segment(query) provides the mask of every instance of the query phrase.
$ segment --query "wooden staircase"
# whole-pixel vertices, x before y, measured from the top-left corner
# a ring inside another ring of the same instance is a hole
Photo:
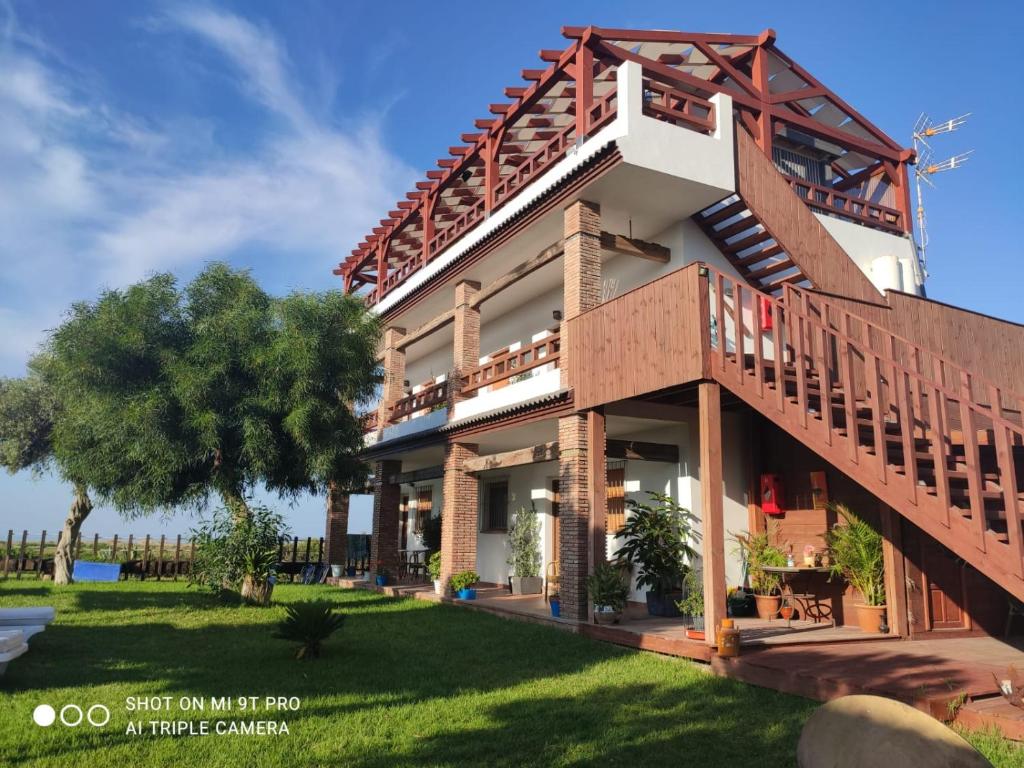
[[[714,379],[1017,598],[1024,600],[1024,533],[1021,516],[1024,505],[1024,399],[974,375],[941,356],[849,312],[819,294],[776,279],[771,295],[708,267],[710,306],[706,329]]]

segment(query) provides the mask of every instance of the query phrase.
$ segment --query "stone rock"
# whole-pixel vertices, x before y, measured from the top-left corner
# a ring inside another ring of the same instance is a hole
[[[809,718],[802,731],[797,750],[798,768],[861,768],[885,765],[900,766],[927,766],[931,768],[992,768],[991,764],[967,742],[943,724],[923,712],[895,700],[869,695],[850,695],[824,704]]]

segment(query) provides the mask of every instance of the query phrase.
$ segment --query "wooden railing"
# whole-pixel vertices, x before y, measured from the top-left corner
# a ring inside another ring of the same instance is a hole
[[[448,385],[446,381],[442,381],[399,399],[391,407],[391,413],[389,423],[393,424],[406,417],[410,417],[422,411],[428,410],[447,402],[447,393]]]
[[[708,267],[710,278],[707,342],[713,376],[950,549],[1017,596],[1024,595],[1024,538],[1022,534],[1020,469],[1024,461],[1024,430],[1020,418],[1021,398],[975,376],[938,355],[861,318],[820,296],[790,287],[779,301]]]
[[[793,190],[808,206],[826,213],[848,217],[859,223],[901,234],[905,231],[901,212],[893,208],[872,202],[856,196],[842,193],[825,186],[819,185],[791,175],[782,174]]]
[[[557,368],[559,364],[561,334],[556,332],[544,338],[513,351],[508,351],[495,356],[491,360],[472,369],[462,378],[462,394],[474,393],[485,386],[492,386],[529,371],[540,366],[552,364]]]
[[[361,417],[364,432],[376,431],[378,428],[378,411],[372,411],[365,414]]]
[[[649,80],[644,80],[643,113],[648,116],[703,133],[713,133],[715,129],[715,116],[714,103],[693,94],[672,88],[666,85]]]

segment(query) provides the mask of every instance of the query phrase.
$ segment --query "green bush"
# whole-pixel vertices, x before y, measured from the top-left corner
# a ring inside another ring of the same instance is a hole
[[[835,525],[826,535],[826,540],[831,551],[832,563],[831,574],[841,576],[862,594],[866,604],[870,606],[885,606],[884,571],[882,537],[878,532],[844,505],[832,503],[828,509],[837,513],[846,523]]]
[[[540,546],[540,520],[535,508],[531,505],[529,509],[522,507],[514,512],[509,522],[508,533],[510,553],[507,563],[512,569],[511,575],[515,577],[535,577],[539,575],[542,561]]]
[[[479,581],[479,576],[474,570],[467,570],[455,574],[451,577],[450,582],[452,590],[456,592],[471,587]]]
[[[614,553],[614,558],[630,565],[638,565],[637,587],[644,587],[660,596],[679,588],[686,569],[686,562],[697,556],[692,546],[697,537],[692,529],[693,515],[669,496],[653,492],[647,494],[656,505],[643,504],[628,498],[625,503],[629,511],[620,535],[626,543]]]
[[[737,543],[750,577],[752,591],[757,595],[771,595],[778,591],[781,585],[780,574],[764,572],[764,567],[781,567],[787,564],[787,557],[781,550],[770,543],[777,533],[778,525],[776,521],[769,520],[765,531],[758,533],[742,533],[732,534]]]
[[[286,532],[282,516],[265,507],[253,506],[247,516],[238,518],[225,508],[216,510],[209,520],[202,520],[199,526],[192,531],[192,537],[195,542],[195,559],[190,581],[203,584],[219,595],[224,589],[237,590],[246,603],[268,605],[271,589],[270,581],[277,561],[278,539]]]
[[[344,615],[336,612],[330,603],[319,601],[307,601],[288,605],[286,618],[281,621],[273,637],[285,640],[299,642],[300,646],[296,653],[296,658],[300,659],[319,658],[321,649],[321,643],[329,637],[344,624]]]
[[[435,581],[440,578],[442,566],[442,559],[441,552],[437,551],[430,555],[427,565],[427,569],[430,579]]]
[[[597,606],[608,606],[615,610],[621,611],[625,607],[629,593],[629,585],[620,567],[606,563],[600,563],[595,568],[593,572],[587,579],[587,587],[592,603]]]

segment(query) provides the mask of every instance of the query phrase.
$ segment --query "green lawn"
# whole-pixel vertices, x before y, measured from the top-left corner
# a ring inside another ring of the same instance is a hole
[[[58,621],[34,640],[30,652],[12,664],[0,682],[0,764],[23,766],[259,766],[596,765],[792,766],[799,730],[815,703],[712,676],[694,663],[611,647],[546,627],[509,621],[453,607],[323,587],[280,586],[272,609],[225,607],[205,593],[181,583],[126,583],[53,589],[45,582],[9,580],[0,584],[0,606],[54,604]],[[176,708],[180,697],[260,697],[261,709],[254,718],[286,721],[290,734],[275,736],[133,736],[125,733],[130,719],[154,720],[249,720],[247,713],[182,712]],[[270,638],[272,625],[284,614],[280,604],[313,597],[331,600],[349,617],[343,631],[329,642],[320,661],[295,662],[290,644]],[[32,710],[39,704],[106,704],[113,713],[106,728],[33,725]],[[174,712],[131,714],[124,709],[127,697],[172,696]],[[981,739],[982,747],[998,765],[1024,765],[1019,753],[997,739]],[[299,711],[266,713],[261,707],[264,697],[300,697]]]

